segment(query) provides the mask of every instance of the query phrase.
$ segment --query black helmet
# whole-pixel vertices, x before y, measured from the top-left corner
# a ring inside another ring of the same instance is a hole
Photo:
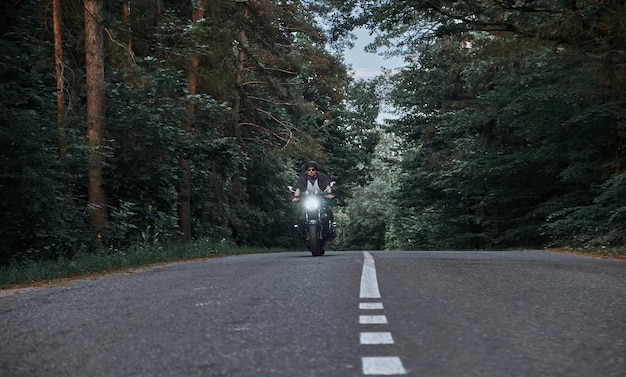
[[[316,169],[317,170],[319,170],[319,168],[318,164],[314,161],[309,161],[304,164],[304,168],[305,170],[312,167]]]

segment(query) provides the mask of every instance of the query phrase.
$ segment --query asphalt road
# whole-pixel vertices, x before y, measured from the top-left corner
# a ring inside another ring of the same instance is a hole
[[[444,376],[620,376],[626,376],[626,263],[568,255],[534,252],[328,252],[326,256],[315,258],[304,252],[239,256],[170,265],[146,271],[114,275],[0,297],[0,376],[236,376],[343,377],[373,375]]]

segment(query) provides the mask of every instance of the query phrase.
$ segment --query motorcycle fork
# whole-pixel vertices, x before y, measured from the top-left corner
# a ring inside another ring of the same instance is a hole
[[[315,222],[318,226],[318,236],[317,234],[318,239],[322,239],[323,238],[324,230],[321,228],[323,227],[321,219],[322,218],[321,213],[321,209],[317,209],[317,219],[314,220]],[[308,239],[308,230],[310,223],[311,219],[309,213],[309,211],[305,211],[305,221],[306,229],[305,229]]]

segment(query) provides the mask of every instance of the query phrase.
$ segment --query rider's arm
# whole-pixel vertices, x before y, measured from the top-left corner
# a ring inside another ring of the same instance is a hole
[[[324,183],[325,185],[324,192],[327,198],[334,198],[334,196],[332,193],[332,187],[330,179],[328,176],[324,176]]]
[[[296,188],[292,201],[296,201],[300,199],[299,198],[301,191],[299,188]]]

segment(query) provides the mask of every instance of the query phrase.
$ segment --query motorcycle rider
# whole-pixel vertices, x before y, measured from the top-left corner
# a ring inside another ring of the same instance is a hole
[[[300,174],[298,181],[296,183],[296,189],[291,202],[297,202],[301,193],[304,192],[314,193],[323,191],[326,198],[330,199],[334,198],[332,191],[331,181],[329,176],[319,171],[319,165],[314,161],[309,161],[304,164],[304,173]],[[333,226],[331,230],[332,237],[334,238],[335,234],[334,221],[334,217],[331,206],[324,204],[325,209],[327,212],[330,221]]]
[[[301,193],[305,191],[308,192],[324,192],[327,198],[332,198],[332,188],[330,185],[330,178],[325,174],[319,171],[319,165],[314,161],[309,161],[304,164],[305,172],[299,176],[299,178],[296,184],[296,189],[292,201],[297,202]]]

